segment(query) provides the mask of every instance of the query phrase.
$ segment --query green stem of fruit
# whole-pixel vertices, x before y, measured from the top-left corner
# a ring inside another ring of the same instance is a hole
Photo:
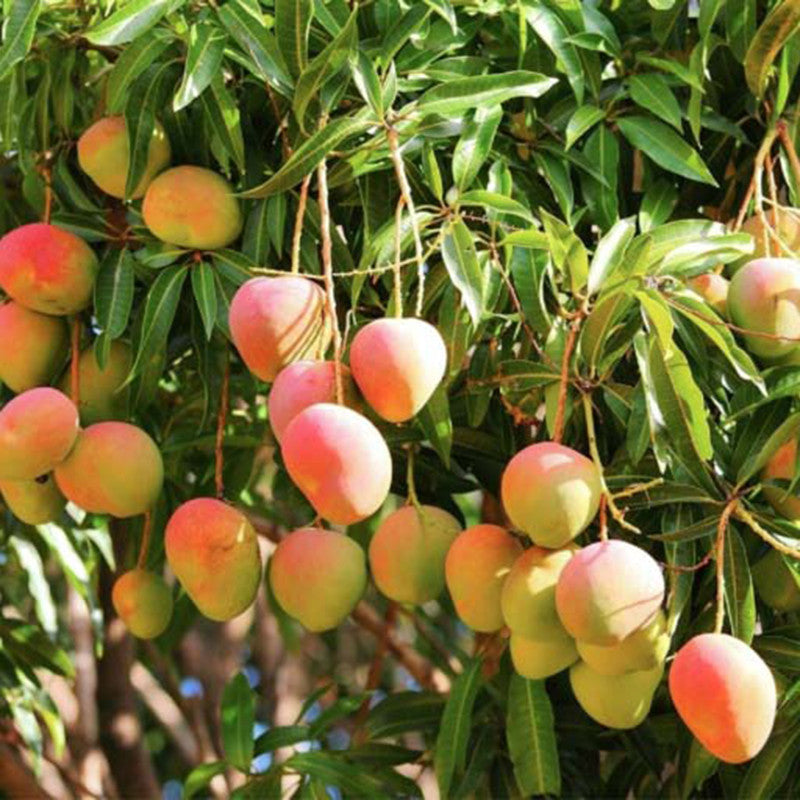
[[[300,257],[301,243],[305,212],[311,178],[311,173],[305,176],[302,182],[298,199],[298,205],[293,232],[291,259],[291,272],[297,275],[300,271]]]
[[[394,316],[401,319],[403,315],[402,280],[401,267],[402,243],[402,213],[405,202],[402,195],[396,206],[394,239],[395,251],[395,260],[393,265],[394,295]]]
[[[422,509],[416,491],[414,473],[414,466],[415,450],[413,445],[406,447],[407,457],[407,489],[409,502],[419,511]]]
[[[136,565],[139,570],[145,567],[150,540],[152,527],[152,513],[149,511],[144,514],[142,533],[141,543]]]
[[[739,502],[738,496],[734,496],[727,504],[723,510],[718,523],[715,550],[716,606],[714,633],[721,633],[723,628],[725,616],[725,605],[724,596],[725,588],[724,565],[725,539],[731,515],[735,513]]]

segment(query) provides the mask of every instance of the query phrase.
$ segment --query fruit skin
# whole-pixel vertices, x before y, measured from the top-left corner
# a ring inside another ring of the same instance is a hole
[[[195,498],[180,505],[172,515],[166,527],[164,537],[166,557],[173,572],[200,611],[208,618],[219,621],[229,620],[245,611],[254,601],[261,578],[262,568],[256,533],[248,519],[239,511],[223,502],[212,498]]]
[[[148,434],[139,427],[123,422],[108,421],[94,424],[81,431],[69,456],[55,468],[55,477],[59,488],[68,499],[86,511],[96,513],[106,513],[122,519],[144,513],[155,505],[163,486],[163,463],[158,447]]]
[[[91,301],[94,281],[98,270],[98,262],[94,253],[82,239],[56,226],[43,223],[32,223],[13,229],[0,240],[0,286],[10,298],[31,310],[53,315],[73,314],[87,307]]]
[[[774,222],[772,210],[768,210],[764,213],[770,225],[774,225],[779,238],[795,253],[800,252],[800,210],[786,207],[776,209],[777,223]],[[764,257],[768,255],[765,248],[764,227],[758,215],[753,215],[745,220],[739,232],[752,234],[754,241],[754,250],[752,254],[745,256],[728,266],[733,271],[739,269],[751,260]],[[770,239],[770,248],[773,253],[778,249],[777,243]],[[784,255],[782,249],[780,255]]]
[[[603,675],[620,675],[631,672],[650,670],[664,663],[670,644],[670,637],[666,628],[666,617],[660,609],[652,622],[636,631],[614,646],[599,646],[577,641],[577,649],[581,658],[596,672]]]
[[[388,318],[372,321],[357,332],[350,347],[350,364],[354,379],[369,404],[377,414],[388,421],[398,423],[409,420],[426,404],[444,376],[447,363],[447,350],[441,335],[434,326],[423,320],[412,318]]]
[[[66,501],[58,489],[51,475],[45,475],[35,480],[15,481],[0,481],[0,493],[9,509],[15,516],[23,522],[32,525],[39,525],[56,520],[64,509]]]
[[[786,562],[786,558],[775,550],[771,551],[753,566],[752,572],[755,588],[762,601],[775,610],[782,612],[800,611],[800,586],[794,576],[791,569]]]
[[[71,400],[61,392],[48,387],[38,387],[17,395],[0,410],[0,480],[32,480],[49,472],[65,458],[72,448],[78,434],[78,412]]]
[[[798,349],[798,341],[791,341],[792,338],[800,338],[800,262],[792,259],[778,258],[762,258],[748,262],[732,278],[728,295],[728,310],[732,321],[739,327],[763,333],[788,337],[788,340],[772,339],[744,334],[744,340],[750,352],[766,360],[781,359]]]
[[[128,386],[121,390],[132,364],[132,351],[130,345],[121,341],[114,341],[110,347],[108,358],[104,368],[100,369],[93,348],[86,349],[79,357],[79,410],[82,424],[89,425],[98,422],[122,418],[126,417],[130,391]],[[71,386],[71,378],[69,368],[65,373],[60,384],[62,391],[69,393]]]
[[[78,160],[81,168],[104,193],[124,200],[129,161],[129,138],[123,116],[108,116],[100,119],[89,127],[78,140]],[[170,163],[171,151],[170,143],[161,124],[156,121],[151,137],[148,149],[147,164],[143,175],[129,198],[135,199],[142,197],[153,178]]]
[[[489,524],[479,524],[466,529],[455,539],[448,552],[445,564],[446,583],[458,615],[465,624],[478,632],[492,632],[501,629],[504,623],[501,607],[501,595],[504,582],[514,562],[522,553],[521,545],[508,531],[501,527]]]
[[[153,235],[165,242],[189,249],[212,250],[225,247],[237,239],[243,227],[243,218],[239,202],[230,183],[217,173],[201,167],[191,166],[179,166],[164,171],[151,182],[145,194],[142,209],[145,224]]]
[[[322,357],[331,339],[331,329],[326,313],[326,302],[323,290],[311,280],[297,276],[273,278],[253,278],[238,289],[231,302],[229,320],[233,340],[248,369],[260,379],[270,383],[287,364],[297,360]]]
[[[295,417],[284,432],[282,450],[284,462],[291,478],[322,517],[336,524],[347,525],[363,520],[379,509],[387,497],[391,485],[392,465],[389,449],[377,428],[365,417],[346,407],[327,403],[319,403],[306,409]]]
[[[509,644],[512,663],[517,673],[526,678],[533,680],[541,680],[556,674],[569,667],[578,660],[578,654],[574,640],[565,633],[550,639],[532,639],[512,631]]]
[[[69,347],[69,334],[66,322],[62,319],[32,311],[15,302],[11,301],[0,306],[0,380],[14,392],[19,393],[35,387],[49,384],[64,362]]]
[[[379,590],[387,597],[400,603],[421,604],[437,598],[445,586],[445,561],[449,548],[461,530],[461,523],[448,512],[436,507],[425,505],[418,507],[411,504],[398,509],[383,520],[370,541],[369,560],[373,578]]]
[[[729,283],[725,278],[718,274],[712,272],[695,276],[688,281],[688,285],[698,294],[715,310],[723,317],[727,317],[727,299],[729,288]]]
[[[281,607],[311,632],[320,632],[337,627],[353,610],[365,591],[367,582],[366,560],[363,550],[354,540],[339,532],[314,528],[303,528],[294,531],[280,542],[270,561],[269,578],[273,593]]]
[[[161,576],[149,571],[137,568],[124,573],[115,581],[112,591],[112,603],[118,615],[132,634],[140,639],[150,639],[159,636],[168,626],[172,615],[173,603],[171,591]]]
[[[791,481],[794,477],[797,454],[797,441],[792,439],[781,446],[772,456],[765,466],[762,472],[762,479],[766,481],[779,480]],[[765,486],[763,490],[766,499],[777,513],[794,522],[800,521],[800,498],[795,493],[786,491],[787,487]]]
[[[654,694],[662,678],[664,670],[663,664],[649,670],[632,672],[613,676],[599,674],[582,660],[570,667],[570,683],[574,694],[579,704],[590,717],[600,724],[613,729],[625,730],[634,728],[643,722],[649,712]]]
[[[507,465],[502,477],[501,494],[504,508],[513,525],[524,531],[538,546],[553,549],[565,546],[588,526],[598,511],[601,493],[599,475],[592,461],[576,451],[554,442],[542,442],[528,446],[516,454]]]
[[[576,551],[575,547],[552,551],[534,546],[524,551],[514,563],[504,583],[501,598],[501,606],[505,624],[515,633],[530,639],[546,640],[562,638],[567,635],[556,611],[555,598],[556,585],[561,572]]]
[[[606,646],[617,644],[654,619],[663,601],[665,588],[664,579],[658,563],[644,550],[621,540],[608,540],[594,543],[577,552],[563,569],[556,588],[556,605],[559,617],[567,630],[573,637],[585,643]]]
[[[754,757],[766,743],[774,723],[776,708],[776,686],[770,670],[757,653],[740,640],[723,633],[708,633],[693,637],[679,650],[672,663],[669,678],[669,690],[678,714],[699,742],[715,756],[726,763],[741,763]]]
[[[288,365],[280,371],[270,389],[268,401],[270,424],[277,440],[281,441],[286,428],[295,416],[306,408],[317,403],[336,403],[335,364],[329,361],[318,361],[302,360]],[[346,365],[341,365],[344,402],[348,407],[358,410],[361,404],[350,371]]]

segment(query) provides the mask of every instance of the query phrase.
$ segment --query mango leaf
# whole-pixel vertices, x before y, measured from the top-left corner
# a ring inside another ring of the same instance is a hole
[[[580,341],[580,353],[594,374],[602,356],[612,329],[631,306],[634,301],[626,291],[618,291],[604,296],[596,303],[582,326]]]
[[[724,597],[728,620],[734,636],[749,644],[752,640],[755,629],[756,617],[755,597],[746,549],[738,532],[735,527],[730,526],[727,533],[724,554]]]
[[[308,38],[313,12],[313,3],[309,0],[275,0],[275,34],[278,45],[291,75],[296,79],[307,66],[308,50]]]
[[[544,285],[546,277],[548,260],[544,253],[534,253],[522,246],[514,246],[511,251],[509,266],[515,288],[520,302],[523,320],[528,323],[535,332],[545,334],[549,331],[551,324],[551,319],[544,300]],[[546,236],[545,241],[542,250],[547,248]]]
[[[418,109],[424,113],[434,113],[446,116],[460,114],[469,109],[474,108],[496,106],[512,98],[525,97],[536,98],[541,96],[557,83],[557,79],[549,78],[539,73],[526,71],[513,71],[500,74],[483,75],[462,79],[455,79],[426,91],[417,102]]]
[[[132,306],[134,293],[134,275],[133,260],[129,250],[125,248],[111,251],[101,264],[94,286],[94,307],[98,325],[101,330],[101,334],[96,341],[95,350],[97,361],[101,368],[105,366],[112,341],[122,335],[127,326]]]
[[[207,89],[201,96],[201,103],[206,117],[214,134],[226,153],[231,157],[240,170],[244,172],[245,164],[244,142],[241,127],[239,108],[230,92],[225,86],[221,75],[216,75]]]
[[[481,167],[489,156],[494,138],[502,117],[502,106],[496,105],[478,108],[475,112],[473,118],[467,122],[454,150],[452,158],[452,169],[453,179],[457,187],[462,191],[468,188],[475,180]]]
[[[694,180],[715,186],[719,185],[697,152],[676,133],[662,123],[644,116],[619,117],[618,123],[621,131],[632,146],[639,149],[657,164],[667,170]]]
[[[630,217],[619,221],[602,237],[598,243],[589,268],[587,287],[588,292],[591,295],[602,289],[608,277],[612,275],[619,264],[628,245],[634,236],[636,226],[633,218]]]
[[[570,227],[542,209],[540,213],[544,227],[550,246],[550,252],[553,262],[557,269],[569,278],[571,288],[573,292],[579,292],[586,284],[588,277],[588,255],[585,247],[580,239],[572,231]]]
[[[728,42],[731,50],[738,61],[743,62],[756,29],[757,0],[726,0],[724,5],[725,9],[725,22]]]
[[[182,797],[185,800],[189,800],[202,790],[206,788],[213,778],[225,772],[227,765],[225,761],[213,761],[206,763],[200,764],[191,771],[184,782]]]
[[[586,202],[593,219],[601,229],[608,230],[618,219],[618,199],[619,145],[616,136],[604,125],[598,125],[587,139],[582,154],[586,159],[593,163],[606,182],[606,187],[593,176],[581,174],[580,180]]]
[[[676,59],[667,59],[650,56],[638,55],[637,62],[647,65],[671,74],[678,78],[685,83],[697,89],[702,92],[703,88],[702,81],[700,81],[695,73],[685,65]]]
[[[211,23],[193,25],[190,29],[187,54],[182,79],[173,101],[173,110],[178,111],[187,106],[203,92],[217,75],[221,67],[227,38],[224,32]]]
[[[203,260],[191,268],[191,283],[195,300],[203,322],[206,338],[210,340],[216,323],[217,313],[217,300],[213,267],[208,261]]]
[[[170,34],[157,28],[147,36],[138,39],[125,48],[111,70],[107,82],[107,100],[110,113],[117,113],[123,109],[128,98],[128,89],[139,76],[165,52],[173,40]]]
[[[639,228],[644,233],[668,221],[678,201],[678,189],[666,179],[661,178],[647,189],[642,199],[638,216]]]
[[[530,223],[534,221],[532,212],[519,202],[503,195],[493,192],[480,189],[466,191],[458,199],[460,205],[478,205],[488,210],[519,217]]]
[[[445,466],[449,469],[453,439],[453,425],[451,417],[447,392],[443,385],[439,385],[418,416],[420,425],[425,435],[437,452]]]
[[[605,118],[605,111],[593,105],[584,105],[577,108],[570,118],[567,124],[565,135],[566,139],[566,148],[568,149],[583,135],[587,132],[599,122]]]
[[[265,182],[243,193],[244,198],[260,198],[292,188],[314,169],[327,154],[347,139],[365,131],[373,123],[360,117],[342,117],[331,122],[304,142],[283,165],[279,171]]]
[[[777,55],[786,42],[794,35],[800,25],[800,0],[783,0],[772,8],[758,29],[747,50],[744,63],[746,80],[751,91],[757,98],[761,97],[764,91],[770,69]]]
[[[482,683],[481,659],[474,659],[465,668],[452,685],[442,718],[434,753],[434,764],[439,790],[442,797],[448,797],[454,778],[463,771],[466,762],[467,748],[471,728],[473,707]]]
[[[514,772],[519,789],[524,796],[539,795],[550,795],[559,796],[561,792],[561,779],[553,710],[543,681],[528,680],[514,673],[509,681],[506,733],[510,755],[514,768]]]
[[[778,796],[782,787],[796,763],[797,750],[800,745],[800,725],[796,725],[776,735],[771,736],[764,748],[751,762],[740,787],[738,796],[742,798],[759,798],[765,800]]]
[[[763,430],[762,434],[753,441],[748,443],[747,454],[737,472],[737,483],[742,484],[750,479],[762,469],[782,444],[794,437],[800,432],[800,412],[782,418],[779,424]],[[762,420],[753,420],[754,424]]]
[[[4,4],[3,35],[3,42],[0,48],[0,81],[6,77],[14,66],[26,56],[32,44],[36,28],[37,21],[42,8],[42,0],[13,0],[8,4]]]
[[[380,80],[372,60],[362,51],[358,51],[350,60],[350,67],[354,82],[361,96],[368,104],[381,122],[384,118],[384,102]]]
[[[21,568],[27,576],[27,582],[28,590],[35,603],[36,615],[45,633],[55,638],[58,624],[56,608],[45,572],[42,558],[34,544],[28,540],[15,536],[10,536],[7,541],[14,552]],[[49,480],[53,480],[51,475]]]
[[[477,254],[472,234],[464,222],[458,218],[447,227],[442,242],[442,257],[452,282],[461,294],[463,302],[467,309],[474,325],[478,325],[484,310],[485,286],[484,276]]]
[[[86,38],[95,45],[112,46],[131,42],[158,23],[166,13],[183,5],[183,0],[130,0],[111,15],[86,33]]]
[[[682,116],[680,106],[665,78],[660,75],[652,73],[631,76],[629,82],[631,97],[637,105],[643,109],[651,112],[675,128],[680,132],[682,128],[681,123]]]
[[[243,673],[239,672],[227,683],[223,691],[221,706],[221,735],[225,756],[228,761],[243,772],[249,772],[253,756],[254,741],[253,732],[255,710],[254,705],[254,696],[247,679]]]

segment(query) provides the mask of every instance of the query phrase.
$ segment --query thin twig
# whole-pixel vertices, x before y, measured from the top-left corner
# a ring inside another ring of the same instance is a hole
[[[579,313],[571,324],[565,345],[561,366],[559,390],[555,420],[554,421],[552,438],[554,442],[560,443],[563,437],[563,432],[569,383],[569,371],[571,358],[584,314]]]
[[[401,196],[396,205],[394,238],[395,256],[393,281],[394,301],[394,316],[398,318],[402,318],[403,312],[402,279],[401,266],[402,244],[402,213],[404,205],[404,198]]]
[[[305,176],[302,182],[298,199],[298,207],[296,213],[293,233],[291,259],[291,271],[294,275],[300,272],[300,259],[301,243],[305,213],[311,178],[311,173]]]
[[[736,518],[748,525],[752,531],[779,552],[794,559],[800,559],[800,549],[794,548],[784,544],[760,525],[757,521],[746,509],[739,505],[735,511]]]
[[[730,517],[735,511],[739,502],[739,496],[734,496],[726,505],[721,515],[717,528],[717,533],[715,549],[716,566],[715,570],[716,576],[716,608],[714,633],[721,633],[723,628],[725,615],[724,596],[725,583],[724,570],[724,561],[725,539]]]
[[[223,372],[218,411],[215,444],[215,488],[216,498],[221,499],[224,495],[224,480],[223,476],[224,462],[224,437],[229,404],[230,360],[226,346],[224,353],[225,362]]]

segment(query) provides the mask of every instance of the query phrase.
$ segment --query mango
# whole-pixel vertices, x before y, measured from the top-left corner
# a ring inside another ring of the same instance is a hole
[[[751,570],[756,591],[763,602],[775,610],[786,613],[800,610],[800,570],[792,570],[788,563],[788,558],[774,550],[770,550],[768,554],[758,561]]]
[[[285,612],[296,619],[309,631],[320,632],[335,628],[347,618],[361,598],[366,588],[367,579],[366,560],[363,550],[354,540],[339,532],[314,528],[302,528],[291,533],[279,543],[269,563],[269,579],[274,596]]]
[[[664,662],[670,646],[670,637],[667,631],[666,618],[663,611],[659,610],[654,619],[648,624],[628,636],[617,644],[609,646],[592,645],[578,640],[577,649],[581,658],[596,672],[603,675],[620,675],[630,672],[651,670]]]
[[[99,367],[93,348],[88,348],[80,354],[78,365],[79,375],[79,409],[81,421],[85,426],[98,422],[125,418],[127,414],[130,391],[128,386],[122,388],[132,365],[132,351],[130,345],[121,341],[114,341],[111,345],[106,363],[103,369]],[[60,383],[61,390],[69,394],[71,390],[71,371],[67,369]]]
[[[184,503],[175,510],[167,524],[164,537],[166,556],[171,569],[201,613],[212,620],[225,621],[242,614],[254,601],[261,579],[262,568],[256,533],[248,519],[238,510],[219,500],[211,498],[195,498]]]
[[[503,528],[493,524],[479,524],[466,529],[455,539],[448,552],[445,563],[446,583],[458,615],[464,623],[474,630],[481,632],[493,632],[501,629],[504,624],[501,603],[503,585],[515,561],[522,554],[522,548],[516,538]]]
[[[91,302],[94,282],[99,264],[94,253],[82,239],[56,226],[42,223],[32,223],[13,229],[0,240],[0,287],[9,297],[27,308],[44,314],[59,315],[73,314],[87,307]]]
[[[634,728],[643,722],[650,710],[653,697],[663,675],[664,667],[660,664],[649,670],[632,672],[619,675],[604,675],[597,672],[584,662],[580,661],[570,668],[570,684],[577,701],[584,711],[598,723],[612,729],[625,730]]]
[[[772,731],[776,710],[776,686],[771,672],[759,655],[742,641],[723,633],[708,633],[693,637],[679,650],[672,663],[669,678],[669,690],[677,712],[690,731],[711,754],[727,763],[738,764],[749,760],[760,752]]]
[[[348,525],[367,518],[381,507],[389,492],[392,475],[392,463],[389,449],[377,428],[365,417],[347,407],[326,403],[319,403],[309,407],[295,417],[284,432],[281,451],[286,468],[293,481],[320,515],[334,524]]]
[[[109,421],[94,424],[81,431],[69,456],[55,468],[55,477],[59,488],[70,501],[88,512],[109,514],[121,518],[143,514],[154,506],[161,492],[163,481],[163,462],[157,445],[144,430],[129,423]]]
[[[779,238],[789,249],[790,253],[785,252],[773,238],[769,237],[769,255],[767,251],[763,225],[760,217],[754,214],[745,220],[739,232],[752,234],[754,241],[754,250],[752,254],[743,257],[729,265],[732,271],[739,269],[749,261],[770,255],[777,256],[789,256],[800,254],[800,210],[789,207],[776,208],[777,223],[773,218],[773,209],[765,209],[765,216],[768,222],[775,230]]]
[[[48,474],[33,480],[15,481],[0,480],[0,493],[10,511],[21,521],[30,525],[38,525],[54,521],[59,517],[65,506],[66,501],[54,482],[52,475]]]
[[[302,360],[289,364],[279,372],[270,389],[268,403],[270,425],[279,443],[288,425],[301,411],[317,403],[336,403],[335,368],[334,362]],[[359,411],[360,405],[357,391],[353,382],[350,371],[346,365],[341,365],[344,403],[349,407]]]
[[[563,625],[574,638],[588,644],[607,646],[617,644],[652,621],[656,617],[664,598],[665,585],[660,566],[645,550],[617,539],[593,543],[579,551],[568,562],[560,575],[556,589],[556,609]]]
[[[274,278],[254,278],[239,288],[231,301],[229,321],[233,341],[248,369],[261,380],[271,382],[286,365],[298,360],[321,358],[328,346],[331,336],[330,322],[327,318],[325,293],[317,284],[299,275]]]
[[[238,238],[243,226],[242,211],[234,189],[226,179],[210,170],[195,166],[178,166],[161,173],[150,183],[145,195],[142,207],[144,222],[152,234],[162,241],[185,248],[200,250],[214,250],[228,246]]]
[[[750,352],[768,361],[782,359],[797,350],[800,345],[800,261],[784,258],[762,258],[749,262],[735,273],[731,281],[728,296],[728,310],[732,321],[741,328],[752,331],[787,338],[778,339],[744,334],[744,341]]]
[[[112,589],[112,603],[117,614],[131,633],[139,639],[152,639],[164,632],[168,626],[172,615],[173,606],[172,593],[162,577],[145,569],[137,568],[124,573],[116,580]]]
[[[782,445],[772,456],[763,469],[761,477],[763,481],[784,481],[791,482],[795,476],[797,460],[797,441],[792,439]],[[800,500],[795,491],[787,491],[789,485],[784,486],[767,486],[763,488],[764,497],[778,514],[793,522],[800,522]]]
[[[417,506],[409,504],[393,512],[383,520],[371,539],[369,549],[369,562],[373,578],[379,590],[387,597],[400,603],[421,604],[437,598],[445,587],[445,561],[449,548],[461,530],[461,523],[449,513],[439,508],[427,505]]]
[[[72,448],[78,434],[78,412],[71,400],[61,392],[48,387],[38,387],[13,397],[0,411],[0,479],[17,481],[32,480],[51,471],[65,458]]]
[[[501,494],[504,508],[513,525],[528,534],[536,545],[552,549],[563,547],[585,529],[595,517],[599,507],[601,488],[598,472],[592,461],[573,449],[554,442],[542,442],[528,446],[516,454],[507,465],[502,477]]]
[[[718,274],[711,272],[692,277],[687,282],[691,289],[702,297],[720,316],[727,317],[727,299],[729,288],[729,283],[725,278]]]
[[[412,318],[386,318],[370,322],[356,333],[350,349],[350,364],[353,377],[368,403],[379,416],[388,421],[398,423],[408,421],[423,408],[443,378],[447,363],[447,350],[441,335],[434,326],[423,320]]]
[[[104,193],[124,200],[129,164],[129,139],[124,116],[111,116],[99,119],[86,130],[79,139],[77,147],[79,166]],[[171,151],[170,143],[161,124],[156,121],[149,143],[145,171],[129,198],[134,199],[142,197],[153,178],[170,163]]]
[[[0,306],[0,380],[17,394],[33,387],[49,384],[63,364],[69,347],[69,334],[66,322],[62,319],[32,311],[15,302],[11,301]]]
[[[509,644],[511,657],[515,671],[522,676],[531,680],[541,680],[556,674],[569,667],[578,660],[578,653],[573,639],[565,633],[549,638],[541,638],[533,639],[512,631]]]
[[[564,638],[566,632],[557,614],[555,599],[556,587],[560,574],[575,552],[575,547],[552,551],[534,546],[524,551],[515,561],[504,583],[501,596],[501,607],[505,623],[513,632],[530,639],[547,640]]]

